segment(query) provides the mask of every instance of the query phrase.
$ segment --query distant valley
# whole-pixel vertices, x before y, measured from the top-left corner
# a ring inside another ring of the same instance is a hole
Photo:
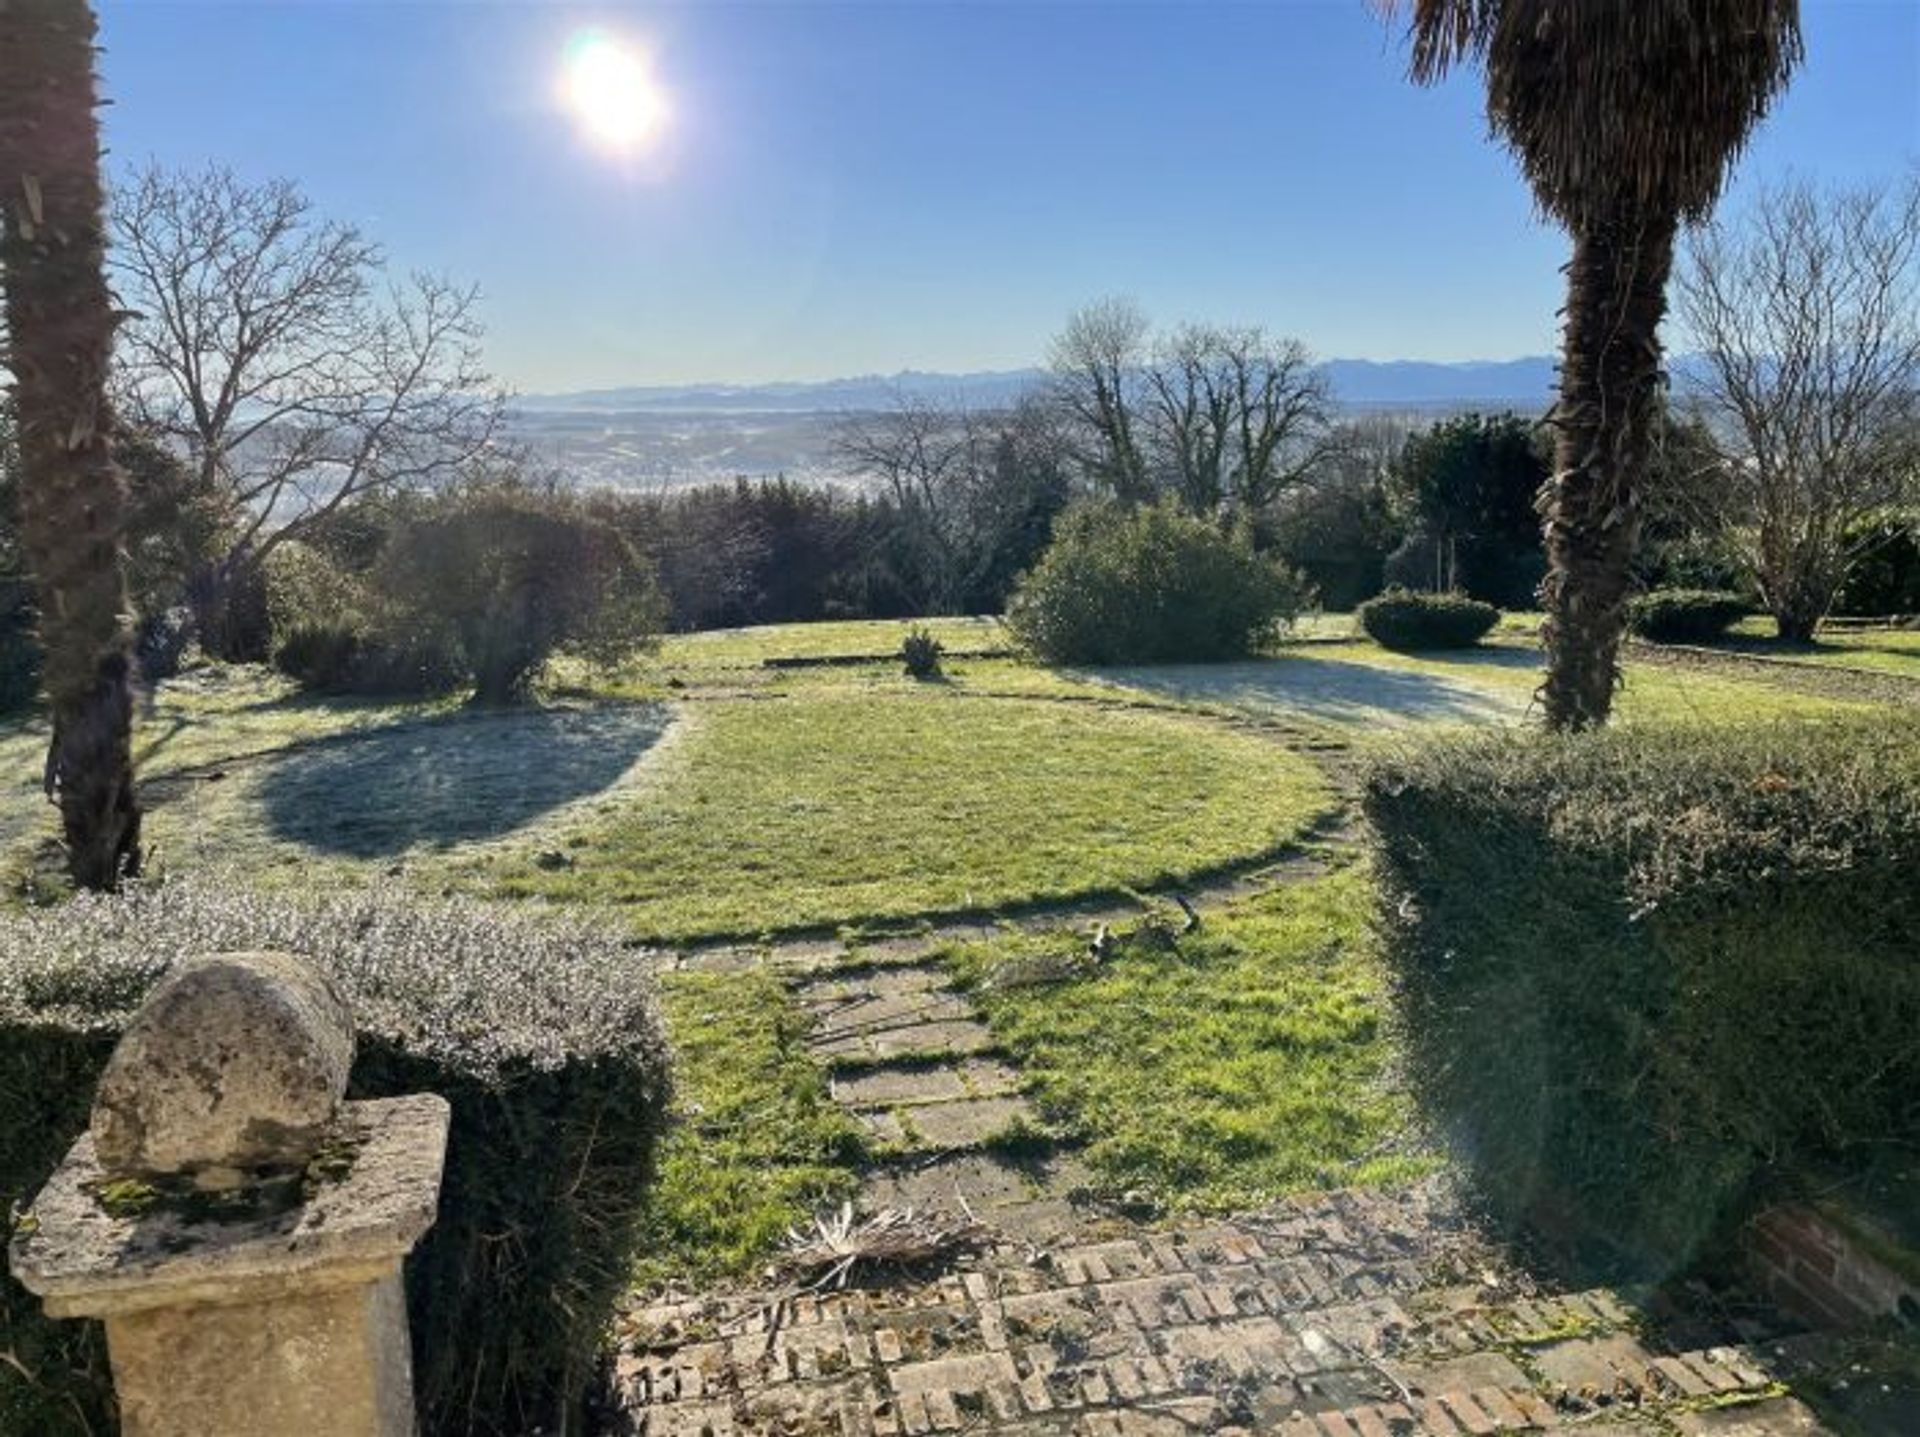
[[[833,456],[833,426],[846,413],[886,409],[902,395],[958,407],[1006,407],[1045,379],[1043,371],[1029,369],[948,374],[914,371],[813,382],[625,387],[517,398],[512,411],[512,432],[541,462],[583,485],[628,488],[665,488],[732,478],[785,475],[804,482],[831,482],[843,476]],[[1340,406],[1351,411],[1438,414],[1473,407],[1540,411],[1549,403],[1556,362],[1544,355],[1506,361],[1443,363],[1412,361],[1332,360],[1324,366]]]

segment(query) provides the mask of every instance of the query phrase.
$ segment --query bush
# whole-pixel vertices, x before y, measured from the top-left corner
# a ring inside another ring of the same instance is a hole
[[[1057,523],[1054,540],[1035,568],[1018,581],[1006,616],[1010,628],[1027,647],[1049,662],[1099,664],[1212,661],[1245,655],[1278,624],[1293,619],[1307,599],[1304,582],[1294,573],[1256,553],[1246,532],[1229,532],[1165,503],[1128,509],[1113,505],[1093,505],[1071,510]]]
[[[1661,589],[1634,598],[1629,605],[1628,626],[1635,635],[1656,643],[1702,644],[1722,637],[1728,628],[1751,611],[1751,606],[1736,593],[1710,590]]]
[[[1670,1274],[1802,1165],[1825,1168],[1886,1146],[1920,1141],[1920,970],[1912,951],[1920,915],[1920,725],[1881,718],[1790,730],[1625,731],[1565,738],[1507,734],[1445,744],[1378,766],[1366,782],[1366,811],[1378,835],[1381,905],[1408,1054],[1408,1072],[1437,1130],[1454,1141],[1490,1207],[1510,1220],[1544,1219],[1605,1240],[1643,1276]]]
[[[914,625],[903,638],[900,654],[906,673],[913,678],[925,681],[942,677],[943,644],[924,626]]]
[[[414,905],[379,890],[306,905],[273,903],[204,879],[113,898],[81,897],[59,908],[0,916],[0,1207],[30,1198],[86,1123],[93,1088],[119,1028],[174,958],[207,951],[270,947],[311,956],[350,993],[360,1031],[351,1096],[374,1097],[434,1090],[451,1101],[454,1123],[438,1221],[407,1267],[417,1393],[426,1432],[508,1434],[551,1429],[582,1402],[605,1324],[632,1268],[635,1234],[667,1098],[667,1059],[650,978],[620,944],[586,927],[469,904]],[[21,1363],[0,1362],[0,1432],[80,1431],[108,1405],[103,1347],[92,1324],[52,1323],[11,1279],[0,1277],[0,1348]]]
[[[550,655],[564,651],[598,662],[612,662],[653,641],[665,616],[652,568],[618,529],[578,496],[546,492],[511,482],[489,482],[436,497],[403,517],[373,572],[373,587],[380,602],[379,635],[399,650],[443,651],[457,656],[482,703],[519,701]]]
[[[268,622],[275,645],[281,643],[296,630],[313,626],[364,626],[372,602],[361,581],[333,562],[324,551],[298,541],[288,541],[271,550],[261,564],[265,585]]]
[[[274,653],[274,666],[306,688],[322,693],[409,697],[447,693],[468,681],[465,666],[444,641],[435,643],[435,636],[389,639],[371,634],[355,621],[340,621],[332,623],[313,623],[296,627]]]
[[[1849,526],[1846,536],[1847,549],[1856,555],[1835,601],[1836,612],[1856,616],[1908,615],[1920,613],[1920,512],[1880,511]]]
[[[1475,644],[1498,623],[1499,612],[1493,605],[1455,593],[1433,593],[1394,588],[1359,606],[1356,613],[1364,631],[1383,647],[1403,651],[1415,651],[1465,648]]]

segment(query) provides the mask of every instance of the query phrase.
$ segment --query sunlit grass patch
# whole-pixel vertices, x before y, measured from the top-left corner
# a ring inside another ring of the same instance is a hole
[[[1208,918],[1193,934],[1124,941],[1116,955],[1097,965],[1073,960],[1085,939],[1071,934],[1013,937],[952,950],[949,962],[1028,1081],[1047,1120],[1081,1141],[1102,1188],[1114,1195],[1133,1194],[1171,1210],[1221,1211],[1257,1205],[1289,1191],[1406,1180],[1427,1170],[1432,1160],[1408,1139],[1411,1103],[1395,1085],[1383,975],[1368,927],[1372,899],[1366,874],[1358,868],[1290,886]]]
[[[939,617],[921,620],[851,620],[763,626],[669,636],[662,644],[658,661],[667,669],[692,669],[721,666],[750,666],[780,660],[890,658],[897,654],[904,636],[915,627],[927,628],[947,649],[965,652],[1006,649],[1014,643],[997,616]]]
[[[1839,716],[1870,710],[1876,706],[1861,700],[1772,684],[1765,677],[1638,661],[1629,656],[1624,666],[1625,683],[1617,698],[1615,712],[1619,723],[1736,723]],[[1366,642],[1321,645],[1289,653],[1284,661],[1305,665],[1318,663],[1351,664],[1422,676],[1499,695],[1523,708],[1543,679],[1543,660],[1530,644],[1507,642],[1464,650],[1422,654],[1399,654]]]
[[[977,909],[1154,884],[1271,850],[1300,834],[1331,802],[1326,784],[1310,761],[1260,739],[1178,715],[1016,699],[973,702],[932,687],[878,693],[826,688],[775,699],[700,704],[686,735],[636,784],[578,809],[539,838],[565,855],[565,864],[540,865],[533,844],[493,848],[457,864],[458,881],[484,892],[623,905],[638,933],[667,938],[853,923],[940,911]]]
[[[643,1285],[672,1281],[694,1282],[747,1273],[775,1247],[788,1228],[853,1194],[863,1144],[855,1121],[832,1101],[823,1072],[805,1052],[806,1021],[777,978],[764,969],[734,974],[676,973],[661,980],[663,1012],[674,1048],[678,1124],[662,1142],[658,1177],[645,1225],[638,1281]]]

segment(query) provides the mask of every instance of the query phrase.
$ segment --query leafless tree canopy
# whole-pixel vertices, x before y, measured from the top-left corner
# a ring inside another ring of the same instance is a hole
[[[1153,465],[1193,513],[1252,512],[1265,508],[1284,491],[1301,483],[1313,466],[1326,431],[1331,403],[1326,382],[1304,347],[1297,340],[1273,338],[1257,327],[1226,328],[1189,324],[1167,335],[1146,374],[1146,407]]]
[[[1075,460],[1093,484],[1125,502],[1138,502],[1151,496],[1137,419],[1140,374],[1149,353],[1150,327],[1145,315],[1130,300],[1106,299],[1075,312],[1053,344],[1049,364],[1054,377],[1053,396],[1064,420],[1063,430]]]
[[[1317,459],[1328,429],[1331,399],[1323,376],[1303,345],[1257,328],[1186,324],[1157,337],[1137,306],[1111,298],[1075,313],[1052,347],[1052,395],[1069,448],[1090,485],[1128,503],[1171,492],[1195,514],[1255,513],[1304,480]]]
[[[920,601],[931,612],[958,612],[966,595],[1002,555],[1005,532],[1031,522],[1050,490],[1063,487],[1064,458],[1058,429],[1045,405],[1028,402],[1008,411],[978,411],[901,392],[887,411],[848,413],[835,428],[835,455],[847,470],[879,485],[902,519],[902,531],[913,548],[908,571],[921,587]]]
[[[298,188],[282,180],[251,186],[221,168],[181,175],[149,167],[114,197],[112,270],[120,299],[130,314],[120,339],[122,404],[133,420],[174,440],[201,470],[231,495],[239,523],[237,548],[259,554],[355,496],[380,488],[430,483],[451,475],[493,444],[503,403],[480,364],[476,292],[428,274],[389,279],[381,250],[352,226],[320,219]]]
[[[1846,544],[1849,527],[1874,508],[1914,492],[1916,455],[1920,453],[1920,174],[1896,185],[1826,194],[1800,183],[1766,191],[1742,219],[1711,224],[1691,244],[1680,276],[1678,313],[1707,369],[1692,399],[1728,451],[1733,521],[1754,580],[1785,637],[1805,639],[1829,607],[1853,557]]]

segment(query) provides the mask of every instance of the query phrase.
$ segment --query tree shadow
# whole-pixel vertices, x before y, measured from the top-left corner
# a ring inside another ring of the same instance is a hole
[[[663,706],[638,705],[587,710],[534,710],[474,714],[342,736],[272,758],[262,776],[258,794],[274,835],[324,852],[362,859],[389,857],[419,845],[440,848],[505,835],[574,800],[604,790],[616,782],[663,736],[672,720]]]
[[[1256,713],[1283,713],[1343,724],[1396,725],[1421,722],[1507,722],[1526,712],[1527,697],[1428,674],[1324,658],[1288,656],[1217,664],[1116,668],[1088,672],[1088,678],[1191,702],[1225,704]],[[1490,649],[1421,656],[1427,660],[1456,661],[1464,679],[1477,667],[1537,667],[1538,655],[1520,651]]]

